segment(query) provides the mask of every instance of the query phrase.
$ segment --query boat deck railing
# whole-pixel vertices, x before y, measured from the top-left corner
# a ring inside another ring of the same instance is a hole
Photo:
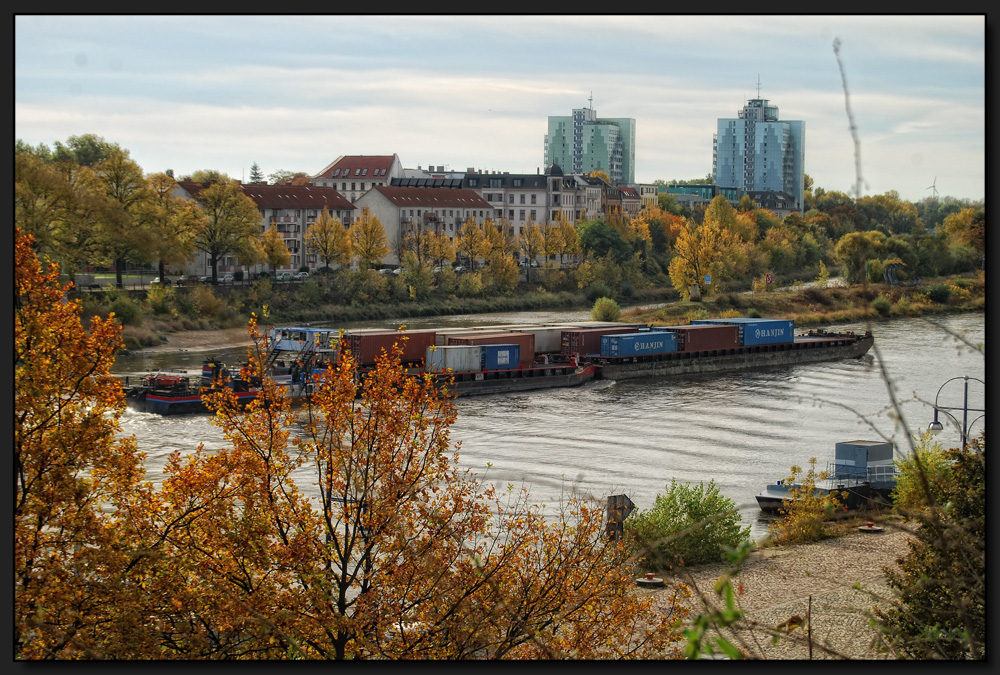
[[[893,465],[858,466],[835,462],[830,462],[827,466],[828,482],[851,487],[867,483],[873,484],[878,483],[886,483],[895,481],[899,474],[897,468]]]

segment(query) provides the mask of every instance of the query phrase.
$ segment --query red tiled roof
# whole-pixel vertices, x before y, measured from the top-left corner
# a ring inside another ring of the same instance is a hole
[[[378,192],[396,206],[401,207],[494,209],[493,205],[488,202],[474,190],[468,189],[452,189],[413,187],[377,186],[368,191]]]
[[[254,184],[245,184],[241,186],[243,193],[254,201],[258,208],[288,208],[317,209],[326,208],[331,211],[355,209],[354,205],[333,188],[328,187]],[[191,181],[178,181],[178,185],[193,196],[206,187],[202,183]]]
[[[384,177],[388,178],[388,174],[392,167],[396,155],[354,155],[354,156],[341,156],[313,178],[316,179],[344,179],[367,180]]]
[[[355,210],[354,205],[333,188],[315,186],[265,185],[253,184],[243,186],[243,192],[255,202],[259,208],[291,208],[320,209],[325,208],[331,211],[342,210]]]

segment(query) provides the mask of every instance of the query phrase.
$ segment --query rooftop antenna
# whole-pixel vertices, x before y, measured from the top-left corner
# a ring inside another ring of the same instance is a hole
[[[929,186],[925,189],[932,190],[932,194],[935,199],[938,197],[938,192],[936,188],[936,175],[931,186]]]
[[[757,84],[757,98],[760,99],[760,82],[759,75],[758,73]]]
[[[590,109],[593,110],[592,102],[593,100],[592,92],[591,90],[590,96],[588,100],[590,104]]]

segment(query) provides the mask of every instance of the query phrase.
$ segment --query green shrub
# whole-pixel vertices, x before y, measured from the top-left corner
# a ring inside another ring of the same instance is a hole
[[[631,299],[635,297],[636,291],[634,285],[630,282],[623,282],[619,288],[619,296],[624,299]]]
[[[898,510],[905,511],[919,510],[930,506],[925,485],[936,487],[951,481],[951,465],[948,454],[939,442],[933,441],[933,437],[926,431],[917,441],[912,456],[894,462],[898,473],[892,493],[893,506]]]
[[[891,310],[892,306],[891,300],[881,295],[871,301],[871,306],[881,316],[888,316]]]
[[[140,307],[128,297],[119,297],[112,302],[110,309],[116,316],[122,325],[131,325],[136,326],[142,323],[142,312]]]
[[[604,281],[594,281],[585,288],[585,296],[589,302],[595,302],[597,299],[602,297],[609,298],[613,296],[612,290]]]
[[[951,296],[951,288],[946,284],[937,284],[927,288],[925,292],[928,298],[935,303],[946,304],[949,300]]]
[[[595,301],[591,311],[591,318],[596,321],[617,321],[621,315],[621,309],[616,301],[607,297],[600,297]]]
[[[708,485],[679,484],[673,479],[665,495],[658,494],[652,508],[635,514],[624,522],[626,539],[635,550],[637,558],[649,569],[666,569],[674,565],[688,565],[722,561],[728,551],[749,540],[750,527],[741,527],[741,517],[732,500],[722,495],[712,479]]]
[[[846,511],[847,492],[835,490],[825,491],[816,484],[829,478],[827,471],[815,472],[816,458],[809,458],[810,468],[801,481],[797,478],[802,472],[800,467],[792,465],[790,476],[783,482],[793,486],[788,492],[779,511],[781,518],[769,524],[768,530],[775,544],[794,544],[809,543],[821,540],[829,536],[824,527],[825,522],[841,515]]]
[[[755,308],[749,308],[746,313],[747,318],[762,318],[761,312]]]

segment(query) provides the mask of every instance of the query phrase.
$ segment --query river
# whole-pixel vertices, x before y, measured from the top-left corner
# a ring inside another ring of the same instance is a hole
[[[935,396],[961,421],[963,408],[985,410],[984,386],[970,380],[968,405],[964,404],[962,382],[948,379],[965,375],[985,381],[985,312],[921,318],[903,318],[876,322],[872,328],[876,338],[874,350],[861,360],[825,362],[755,372],[677,380],[655,379],[592,382],[582,387],[456,399],[458,417],[451,431],[452,442],[462,441],[459,463],[500,486],[528,487],[533,501],[554,512],[562,496],[572,490],[602,499],[611,494],[626,494],[639,510],[648,509],[671,482],[715,482],[722,494],[734,501],[755,540],[767,533],[767,520],[759,511],[754,496],[768,483],[787,476],[792,465],[808,468],[809,458],[816,457],[818,470],[834,459],[834,443],[854,440],[893,441],[898,457],[909,452],[908,435],[924,430],[932,419]],[[168,416],[140,413],[130,408],[122,418],[123,433],[134,434],[146,457],[148,478],[158,484],[165,459],[172,451],[193,451],[201,441],[208,449],[224,446],[225,440],[208,415]],[[244,359],[245,347],[236,346],[204,352],[140,352],[118,358],[116,374],[133,376],[157,368],[199,369],[203,358],[211,356],[233,363]],[[401,322],[412,328],[485,324],[577,321],[589,319],[589,312],[554,311],[409,319]],[[940,415],[946,429],[937,438],[949,448],[960,445],[959,427]],[[970,437],[985,429],[985,415],[970,411]],[[829,329],[865,331],[863,323],[828,325]],[[896,417],[890,403],[890,384],[903,415]],[[370,322],[343,327],[392,326],[392,322]],[[962,336],[980,349],[971,348],[951,335]],[[304,470],[300,480],[308,486],[310,475]]]

